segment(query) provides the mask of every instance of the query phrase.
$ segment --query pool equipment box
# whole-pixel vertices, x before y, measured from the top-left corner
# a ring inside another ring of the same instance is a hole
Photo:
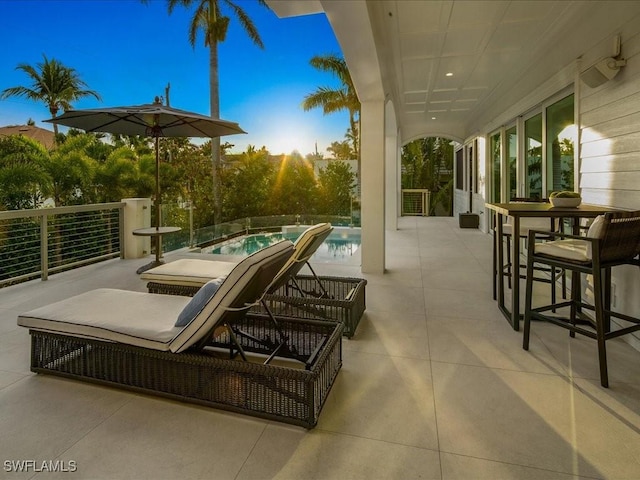
[[[459,213],[459,228],[479,228],[479,215],[474,213]]]

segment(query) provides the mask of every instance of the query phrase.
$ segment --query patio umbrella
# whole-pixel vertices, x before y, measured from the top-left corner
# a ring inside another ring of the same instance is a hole
[[[245,133],[236,123],[210,117],[162,105],[157,96],[153,104],[97,109],[69,110],[60,116],[44,121],[51,123],[67,126],[91,132],[99,132],[115,134],[148,136],[155,138],[156,171],[155,186],[156,228],[160,228],[160,213],[159,152],[158,143],[160,137],[202,137],[211,138],[234,134]]]
[[[155,222],[156,261],[139,269],[138,273],[160,263],[161,236],[161,197],[159,177],[159,137],[206,137],[210,138],[233,134],[246,133],[235,123],[165,106],[164,107],[157,96],[154,103],[135,106],[106,108],[100,109],[68,110],[63,115],[44,121],[51,123],[63,125],[84,130],[88,132],[99,132],[115,134],[148,136],[155,138],[155,158],[156,162],[155,183]]]

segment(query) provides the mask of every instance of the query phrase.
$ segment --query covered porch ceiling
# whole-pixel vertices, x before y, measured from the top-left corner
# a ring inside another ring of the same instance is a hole
[[[640,11],[640,2],[624,1],[538,1],[507,0],[503,1],[345,0],[341,1],[321,0],[298,1],[268,0],[268,4],[280,17],[325,12],[341,46],[361,101],[386,99],[393,101],[402,143],[424,136],[442,136],[462,141],[493,121],[510,104],[517,102],[548,79],[572,65],[586,52],[594,49],[604,56],[613,55],[613,36],[618,28]],[[582,72],[599,58],[582,58],[577,67]],[[576,78],[572,72],[567,79],[567,86]]]

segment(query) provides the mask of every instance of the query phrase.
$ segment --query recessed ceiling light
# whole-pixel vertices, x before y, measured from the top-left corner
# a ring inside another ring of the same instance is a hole
[[[448,72],[444,75],[448,77],[449,77],[453,76],[453,72]]]
[[[431,117],[432,120],[436,120],[436,117]]]

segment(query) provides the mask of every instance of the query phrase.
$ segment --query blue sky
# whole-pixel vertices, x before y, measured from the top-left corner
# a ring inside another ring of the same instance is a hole
[[[209,71],[208,52],[200,35],[195,49],[188,43],[188,28],[191,12],[179,6],[169,17],[165,0],[149,0],[146,5],[137,0],[0,0],[0,44],[3,50],[0,56],[0,89],[28,84],[28,76],[14,68],[20,63],[34,65],[42,61],[43,54],[75,69],[88,86],[102,95],[102,102],[90,97],[73,104],[76,109],[144,104],[152,102],[156,95],[164,95],[166,84],[171,83],[170,100],[172,106],[209,115]],[[319,108],[305,113],[300,106],[304,96],[315,91],[318,86],[338,87],[338,82],[331,74],[317,71],[308,64],[313,55],[340,54],[340,48],[324,14],[282,19],[253,0],[233,0],[247,12],[257,26],[265,46],[264,51],[253,44],[233,15],[225,43],[219,44],[220,118],[237,122],[249,134],[222,137],[235,145],[233,152],[243,152],[248,145],[264,147],[275,154],[297,151],[305,155],[314,151],[325,153],[332,141],[342,141],[348,127],[346,111],[325,116]],[[41,121],[50,117],[45,105],[25,99],[13,97],[0,102],[0,126],[23,124],[31,117],[41,127],[51,129],[50,125]]]

